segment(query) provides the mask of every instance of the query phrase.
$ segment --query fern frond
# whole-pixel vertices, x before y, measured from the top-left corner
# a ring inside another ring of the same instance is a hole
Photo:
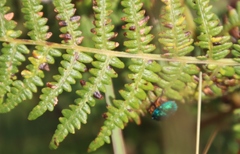
[[[190,36],[191,33],[189,31],[185,31],[186,28],[185,17],[183,14],[184,12],[184,8],[181,4],[179,0],[171,0],[167,1],[163,1],[166,5],[168,7],[164,7],[161,17],[161,23],[162,27],[161,32],[159,35],[159,42],[163,45],[163,49],[164,53],[162,56],[169,57],[174,57],[183,56],[191,52],[194,48],[192,45],[193,41],[193,40]]]
[[[117,78],[117,73],[111,67],[123,68],[124,65],[118,58],[99,54],[95,54],[96,60],[92,62],[92,67],[89,71],[93,76],[89,78],[89,81],[82,80],[81,83],[84,88],[75,92],[81,97],[75,100],[76,105],[71,105],[69,109],[64,109],[62,112],[64,117],[60,118],[61,125],[60,123],[55,133],[52,138],[50,145],[52,148],[56,148],[63,139],[67,136],[68,132],[75,133],[75,129],[81,129],[81,123],[86,123],[87,119],[87,114],[90,114],[90,109],[89,105],[94,107],[95,101],[94,97],[98,99],[103,99],[101,92],[106,92],[105,84],[106,85],[110,84],[111,78]],[[108,17],[111,13],[111,5],[109,0],[97,0],[93,1],[93,8],[95,12],[95,18],[94,25],[97,27],[91,30],[95,35],[92,40],[96,43],[95,46],[96,48],[105,49],[113,49],[117,47],[118,43],[109,40],[116,36],[116,33],[112,32],[114,27],[111,23],[111,19]]]
[[[59,96],[63,91],[72,92],[72,87],[79,79],[82,86],[76,92],[78,98],[69,107],[61,111],[62,115],[59,119],[59,123],[50,143],[50,148],[55,149],[60,145],[69,133],[73,134],[81,128],[82,124],[86,124],[92,107],[105,95],[107,104],[107,112],[103,114],[104,123],[94,141],[90,143],[88,151],[94,151],[106,143],[110,143],[113,130],[117,128],[123,129],[130,122],[141,123],[140,117],[149,111],[151,115],[161,102],[172,100],[177,103],[184,102],[190,102],[197,99],[197,95],[210,99],[228,94],[240,87],[240,39],[234,46],[229,40],[232,35],[233,42],[240,38],[238,27],[240,23],[240,2],[237,3],[236,9],[229,7],[229,14],[225,24],[221,27],[217,15],[211,12],[211,7],[208,0],[194,0],[192,6],[197,12],[195,21],[198,26],[199,35],[195,43],[199,48],[194,48],[198,52],[192,53],[194,49],[191,33],[187,29],[184,12],[183,1],[175,0],[161,0],[165,4],[161,9],[159,42],[161,46],[161,54],[150,54],[156,48],[151,42],[154,36],[148,33],[153,29],[148,24],[149,16],[145,16],[145,10],[142,9],[143,5],[140,0],[122,0],[121,4],[126,17],[120,18],[126,23],[122,27],[126,38],[123,42],[126,51],[113,52],[120,44],[112,40],[116,38],[118,34],[114,30],[115,26],[111,22],[119,19],[119,12],[115,12],[115,16],[111,19],[114,6],[111,0],[93,0],[94,22],[94,27],[91,31],[94,35],[89,44],[95,43],[95,48],[90,48],[78,45],[84,40],[80,28],[80,15],[75,15],[76,9],[78,13],[85,11],[89,12],[88,6],[84,8],[84,4],[91,6],[91,1],[85,1],[83,5],[78,2],[69,0],[54,0],[53,2],[59,25],[61,44],[46,41],[52,36],[47,25],[48,19],[43,17],[41,0],[22,0],[21,10],[25,20],[24,27],[29,30],[28,35],[31,39],[18,39],[22,32],[15,29],[16,23],[12,20],[14,13],[8,13],[9,8],[5,6],[6,0],[0,0],[0,40],[2,40],[0,58],[0,113],[8,112],[24,100],[31,99],[40,87],[42,92],[39,104],[33,108],[27,119],[32,120],[36,119],[47,111],[52,111],[57,104]],[[127,82],[119,92],[121,98],[112,97],[114,102],[109,101],[114,92],[109,90],[112,83],[112,78],[117,78],[119,74],[115,68],[123,69],[126,64],[128,68]],[[61,57],[62,59],[58,67],[58,74],[53,76],[53,81],[44,83],[45,71],[50,71],[49,65],[55,63],[55,57]],[[201,85],[203,94],[199,95],[197,91],[199,71],[203,72],[203,80]],[[30,51],[25,45],[35,46],[30,55],[27,55]],[[83,9],[78,11],[73,3],[80,4]],[[28,59],[27,67],[20,70],[23,66],[19,66]],[[87,70],[88,79],[82,79]],[[116,57],[126,58],[124,63]],[[199,57],[193,57],[199,54],[198,49],[202,50]],[[89,22],[83,26],[88,26],[90,19],[84,18]],[[63,50],[63,54],[57,49]],[[118,0],[114,4],[117,6]],[[195,34],[194,27],[192,31]]]
[[[42,78],[45,76],[43,70],[48,70],[48,63],[54,64],[54,58],[51,56],[59,56],[62,54],[58,50],[43,46],[36,46],[36,50],[32,51],[33,57],[29,57],[30,64],[26,67],[27,69],[22,71],[21,74],[24,78],[23,82],[19,80],[13,82],[13,87],[11,87],[11,91],[8,95],[6,102],[2,108],[0,109],[4,112],[10,111],[13,108],[19,103],[27,99],[31,99],[32,95],[32,92],[37,92],[37,86],[43,86]],[[46,25],[47,19],[42,17],[43,14],[39,11],[44,7],[40,5],[40,1],[32,0],[30,1],[26,0],[22,1],[23,6],[22,11],[25,15],[24,17],[26,21],[24,25],[31,31],[28,34],[32,40],[40,40],[44,41],[48,39],[52,34],[49,32],[47,32],[48,28]]]
[[[230,41],[229,43],[230,36],[218,36],[222,30],[224,26],[218,26],[219,24],[219,20],[216,15],[211,12],[212,5],[209,5],[209,0],[195,0],[195,3],[194,8],[197,12],[198,17],[194,20],[199,25],[197,29],[200,31],[200,35],[197,38],[200,40],[194,44],[198,45],[201,48],[207,50],[205,55],[204,56],[200,56],[197,58],[204,59],[212,59],[216,60],[221,59],[227,56],[230,52],[229,48],[233,45]]]
[[[122,104],[122,103],[126,103],[121,101],[119,103],[119,107],[120,107],[120,103],[122,107],[120,108],[117,108],[113,106],[109,106],[107,107],[108,111],[106,114],[107,119],[105,120],[104,125],[105,126],[102,126],[100,131],[98,135],[95,139],[95,140],[90,143],[88,152],[94,151],[98,148],[102,146],[106,143],[110,143],[110,135],[112,134],[112,130],[116,127],[118,127],[122,129],[124,128],[125,123],[128,123],[129,119],[128,117],[131,117],[135,119],[139,118],[139,115],[135,112],[130,109],[131,107],[126,104]],[[138,119],[138,123],[139,121],[141,119]],[[113,103],[116,104],[116,103],[117,102]]]
[[[17,89],[10,88],[12,83],[13,85],[13,81],[17,79],[18,78],[14,75],[19,71],[18,67],[22,62],[26,60],[24,55],[22,54],[27,54],[30,52],[29,51],[25,45],[21,45],[14,43],[3,43],[3,47],[1,50],[2,53],[0,59],[0,113],[8,112],[9,111],[13,108],[14,108],[16,101],[12,104],[6,103],[5,102],[2,104],[3,101],[6,93],[15,93]],[[15,23],[12,19],[14,15],[13,13],[7,13],[10,8],[5,6],[6,1],[1,1],[0,8],[0,37],[6,38],[6,42],[7,41],[13,38],[16,38],[20,36],[22,32],[18,30],[13,30],[16,26],[16,21]],[[6,95],[9,96],[10,94]]]
[[[90,108],[89,105],[93,106],[95,105],[95,101],[94,97],[98,99],[103,99],[101,92],[106,92],[105,85],[110,84],[111,78],[117,77],[117,73],[112,69],[112,65],[114,67],[123,68],[124,64],[116,57],[106,56],[99,54],[95,54],[96,61],[92,61],[93,68],[88,71],[94,76],[87,81],[82,80],[81,82],[83,89],[76,92],[81,97],[75,100],[76,105],[71,105],[70,108],[72,109],[65,109],[62,111],[64,116],[60,120],[61,124],[58,125],[58,128],[52,138],[50,146],[56,149],[60,142],[67,136],[68,132],[75,133],[75,128],[80,130],[81,122],[85,124],[87,120],[87,116],[90,112]],[[96,43],[95,46],[96,48],[105,49],[115,49],[118,45],[117,43],[109,40],[116,36],[116,33],[113,33],[112,31],[114,27],[111,23],[111,19],[108,17],[111,13],[111,6],[110,1],[101,0],[93,1],[93,8],[95,12],[95,18],[94,25],[97,27],[91,30],[95,35],[92,40]],[[81,116],[76,116],[80,114]]]
[[[163,1],[166,6],[162,9],[161,20],[162,18],[161,25],[165,26],[161,30],[159,37],[159,41],[163,46],[163,52],[168,52],[162,55],[164,56],[173,58],[176,57],[183,56],[193,51],[194,47],[192,46],[193,40],[190,35],[190,32],[186,31],[186,24],[185,17],[183,14],[184,8],[178,0]],[[167,97],[169,99],[177,100],[184,103],[185,100],[189,100],[190,97],[194,95],[198,83],[194,79],[194,75],[197,75],[199,73],[199,69],[196,65],[176,62],[168,62],[166,63],[162,63],[162,69],[159,73],[160,79],[157,83],[162,90],[162,95]]]
[[[11,109],[5,109],[8,108],[6,104],[7,103],[1,104],[4,99],[4,95],[8,92],[12,91],[11,90],[10,86],[14,80],[16,80],[15,72],[16,74],[18,71],[18,70],[17,66],[21,64],[24,60],[25,62],[25,57],[22,55],[29,53],[29,51],[25,45],[19,45],[12,43],[3,43],[3,47],[1,51],[2,53],[1,57],[0,58],[0,67],[1,65],[0,74],[0,96],[0,112],[7,112]]]
[[[189,97],[190,98],[194,99],[191,97],[194,96],[195,91],[197,87],[197,83],[194,79],[194,76],[198,74],[200,70],[196,65],[183,63],[175,62],[170,62],[166,64],[163,64],[161,72],[159,72],[159,75],[161,79],[157,82],[158,86],[162,88],[164,96],[165,95],[169,99],[177,100],[181,102],[185,102],[186,99],[190,101]]]
[[[76,83],[75,79],[80,79],[82,76],[80,72],[86,71],[86,66],[82,63],[88,63],[92,61],[92,58],[86,54],[73,50],[66,50],[67,53],[62,56],[64,60],[60,62],[62,66],[58,68],[60,74],[53,77],[56,82],[48,82],[46,87],[42,89],[43,94],[40,97],[41,101],[39,103],[30,113],[28,119],[33,120],[42,115],[46,110],[53,111],[54,107],[58,102],[57,96],[62,93],[63,90],[70,92],[71,88],[70,84],[74,84]],[[73,45],[79,45],[84,37],[80,37],[82,31],[78,30],[80,16],[74,16],[75,10],[74,5],[70,3],[72,1],[65,1],[55,0],[54,3],[55,7],[55,11],[58,12],[57,19],[60,20],[59,25],[62,26],[60,30],[63,33],[59,36],[64,39],[61,43],[67,43]]]
[[[199,26],[198,30],[200,31],[200,36],[198,36],[199,42],[195,43],[203,49],[207,49],[207,53],[205,56],[201,56],[198,58],[202,59],[206,58],[216,60],[221,59],[225,57],[229,54],[231,45],[232,47],[232,42],[229,42],[230,36],[228,35],[219,35],[223,29],[223,26],[219,26],[219,21],[216,15],[211,12],[212,5],[209,5],[209,0],[195,0],[196,3],[194,7],[197,11],[198,17],[194,20]],[[212,98],[215,97],[225,95],[226,92],[229,92],[238,87],[238,71],[235,71],[236,67],[226,66],[209,65],[202,67],[206,71],[203,75],[203,93],[206,95],[205,98],[211,96]]]
[[[57,128],[54,134],[50,143],[50,148],[56,149],[59,145],[66,137],[68,134],[69,133],[75,134],[75,129],[80,129],[81,127],[81,123],[86,124],[87,122],[87,114],[90,114],[90,108],[88,104],[84,103],[81,104],[75,105],[70,105],[70,109],[64,109],[62,112],[62,113],[64,117],[60,117],[59,120],[61,123],[62,124],[58,124]]]
[[[116,127],[123,129],[125,124],[131,119],[135,120],[136,123],[140,124],[139,110],[141,110],[140,106],[147,97],[146,91],[153,90],[154,88],[152,84],[153,82],[157,82],[159,78],[156,73],[156,72],[160,71],[160,65],[154,61],[145,60],[139,59],[131,59],[131,63],[129,68],[133,74],[129,74],[129,78],[134,82],[125,85],[126,90],[120,90],[119,92],[124,100],[114,100],[114,106],[107,106],[108,111],[106,114],[106,119],[98,135],[95,140],[90,143],[88,151],[94,151],[105,143],[110,143],[110,139],[111,131]],[[128,15],[122,18],[122,20],[128,23],[122,27],[127,31],[123,34],[130,40],[124,41],[124,45],[127,47],[126,52],[135,53],[147,53],[153,51],[155,48],[155,46],[148,43],[153,39],[153,35],[148,34],[152,27],[146,25],[150,17],[144,17],[145,11],[141,9],[143,4],[138,0],[133,0],[131,1],[125,0],[121,2],[121,3],[124,8],[124,12]]]

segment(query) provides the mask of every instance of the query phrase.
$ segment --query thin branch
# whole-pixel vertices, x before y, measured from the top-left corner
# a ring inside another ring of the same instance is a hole
[[[209,139],[207,143],[205,148],[204,149],[203,154],[207,154],[207,153],[209,149],[212,144],[212,143],[219,131],[221,127],[219,126],[217,126],[217,127],[212,134]]]
[[[197,127],[196,136],[197,134],[196,139],[196,154],[199,154],[199,150],[200,138],[200,130],[201,114],[201,100],[202,84],[202,72],[200,72],[199,75],[199,89],[198,93],[199,91],[198,98],[198,107],[197,122]]]

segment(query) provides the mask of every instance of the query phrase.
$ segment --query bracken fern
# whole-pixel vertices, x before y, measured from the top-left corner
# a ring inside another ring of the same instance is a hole
[[[75,134],[75,129],[80,129],[82,124],[86,124],[92,107],[110,93],[107,87],[112,84],[112,78],[118,78],[119,74],[115,69],[123,69],[126,65],[128,69],[126,77],[128,80],[119,91],[121,98],[113,98],[112,102],[107,102],[107,112],[103,114],[105,121],[95,140],[90,143],[88,152],[94,151],[106,143],[110,143],[110,136],[115,128],[123,129],[131,120],[141,124],[140,116],[152,111],[151,104],[159,97],[163,100],[173,100],[180,103],[196,100],[198,95],[197,89],[199,81],[198,77],[199,71],[203,72],[202,94],[204,99],[212,99],[216,97],[223,96],[239,88],[240,78],[240,46],[238,25],[240,27],[240,2],[235,9],[229,6],[229,13],[222,26],[216,14],[211,11],[212,6],[208,4],[210,0],[194,0],[191,6],[196,13],[195,23],[198,25],[196,30],[198,35],[195,39],[187,27],[187,21],[184,12],[185,6],[178,0],[162,0],[164,6],[161,8],[159,36],[150,33],[154,25],[148,23],[150,18],[145,11],[141,0],[122,0],[121,5],[123,9],[124,17],[117,17],[124,22],[122,26],[124,39],[122,44],[114,40],[118,37],[111,14],[115,14],[111,0],[93,0],[94,26],[91,30],[94,36],[92,38],[95,48],[90,48],[79,46],[82,42],[84,36],[80,30],[80,16],[75,14],[77,9],[71,1],[52,0],[55,10],[60,32],[61,44],[46,42],[52,35],[47,24],[48,19],[43,17],[41,0],[22,0],[22,12],[25,20],[24,27],[28,29],[29,40],[18,39],[22,32],[15,29],[17,23],[12,20],[15,13],[8,13],[9,7],[5,6],[7,0],[0,0],[0,40],[2,44],[0,59],[0,113],[7,113],[20,103],[28,99],[32,99],[33,95],[42,87],[39,103],[30,112],[28,119],[34,120],[44,114],[47,110],[53,111],[58,102],[59,95],[64,91],[71,92],[73,85],[80,81],[81,88],[76,90],[77,97],[74,104],[69,105],[69,109],[63,109],[60,121],[50,143],[51,148],[56,149],[69,133]],[[62,57],[58,70],[59,74],[53,76],[54,81],[48,82],[43,81],[46,71],[50,71],[49,65],[55,64],[55,57]],[[161,53],[153,54],[156,46],[150,42],[157,36],[161,49]],[[19,66],[26,61],[27,57],[29,62],[25,69],[21,70]],[[122,45],[124,46],[125,52],[112,51]],[[65,53],[63,53],[58,49],[65,49]],[[83,78],[85,74],[89,75],[87,79]],[[25,46],[32,45],[35,49]],[[129,59],[120,59],[118,57],[124,57]]]

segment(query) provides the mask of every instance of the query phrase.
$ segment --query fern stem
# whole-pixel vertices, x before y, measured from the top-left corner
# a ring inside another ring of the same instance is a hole
[[[114,154],[126,154],[125,146],[124,144],[124,140],[123,138],[121,129],[120,129],[116,127],[116,128],[112,130],[112,136],[111,134],[113,148],[114,152]],[[112,83],[110,85],[106,85],[106,92],[105,94],[106,98],[106,102],[108,105],[112,105],[111,100],[114,99],[115,99],[114,89],[113,88]],[[112,80],[110,81],[112,82]]]
[[[113,146],[114,154],[126,154],[126,152],[123,139],[122,132],[120,128],[117,128],[113,129],[111,137],[112,138],[112,142]]]
[[[230,58],[226,58],[218,60],[211,60],[209,59],[205,60],[201,60],[197,59],[194,57],[187,56],[172,58],[171,59],[167,58],[163,58],[158,54],[132,54],[121,51],[113,51],[104,49],[100,49],[85,47],[81,46],[73,45],[62,44],[49,42],[43,41],[39,41],[23,39],[13,39],[9,38],[5,39],[6,38],[0,38],[0,41],[7,42],[13,42],[17,44],[34,45],[38,45],[47,46],[58,49],[74,49],[80,52],[85,51],[83,52],[92,53],[97,53],[110,56],[117,57],[130,58],[134,58],[145,59],[162,61],[175,62],[182,62],[196,64],[215,64],[219,66],[240,66],[240,63],[237,62]]]

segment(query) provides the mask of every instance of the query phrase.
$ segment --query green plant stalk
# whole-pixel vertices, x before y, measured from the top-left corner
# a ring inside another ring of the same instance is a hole
[[[209,60],[211,59],[204,60],[200,60],[194,57],[187,56],[171,58],[163,58],[158,54],[132,54],[121,51],[115,51],[103,49],[99,49],[86,47],[74,45],[61,44],[44,41],[38,41],[23,39],[0,38],[1,43],[2,42],[13,42],[17,44],[34,45],[47,46],[58,49],[73,49],[84,52],[93,53],[104,54],[110,56],[120,57],[127,58],[134,58],[145,59],[161,61],[176,62],[180,62],[196,64],[215,64],[219,66],[240,66],[240,63],[237,62],[230,58],[226,58],[218,60]]]
[[[113,129],[111,137],[112,138],[112,142],[114,153],[115,154],[126,154],[125,146],[124,143],[122,134],[122,130],[121,129],[116,127],[117,128]],[[106,101],[107,105],[112,105],[111,100],[115,98],[114,90],[112,84],[106,86],[106,94],[105,92]],[[112,80],[111,81],[112,83]]]
[[[112,137],[112,142],[114,153],[115,154],[126,154],[125,146],[124,143],[122,134],[122,130],[119,128],[115,128],[112,132],[111,139]]]
[[[200,72],[199,75],[199,82],[198,93],[199,91],[198,96],[198,103],[197,118],[197,123],[196,138],[196,154],[199,154],[200,138],[200,132],[201,116],[201,107],[202,99],[201,101],[202,96],[201,98],[202,86],[202,72]]]

